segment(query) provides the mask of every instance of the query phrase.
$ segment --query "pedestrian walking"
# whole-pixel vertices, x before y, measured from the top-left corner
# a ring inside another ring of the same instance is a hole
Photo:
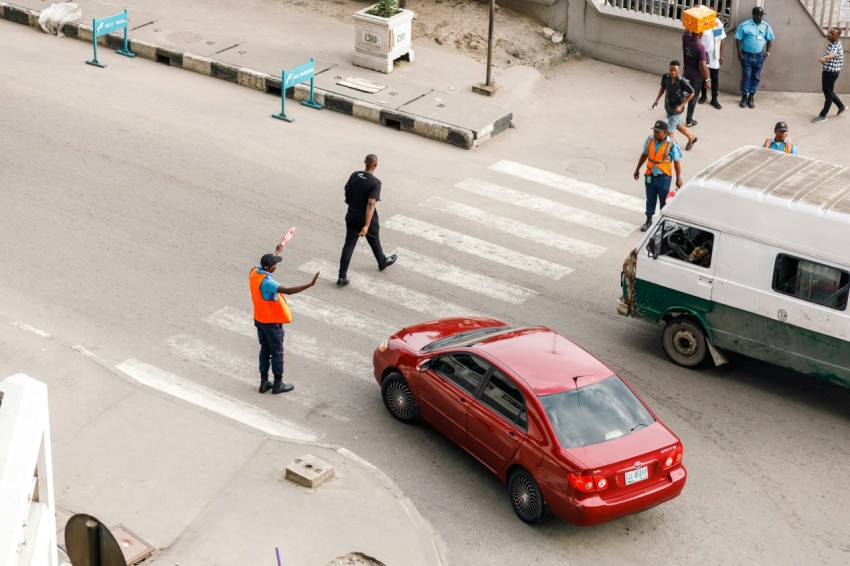
[[[701,40],[706,49],[708,58],[707,65],[709,72],[709,84],[704,83],[701,90],[701,95],[698,101],[701,104],[706,101],[709,89],[711,93],[710,105],[719,110],[722,107],[718,100],[719,84],[719,67],[723,64],[725,41],[726,35],[722,19],[717,17],[713,29],[702,33]]]
[[[751,108],[755,107],[754,97],[758,89],[761,73],[765,60],[769,56],[775,37],[771,26],[763,20],[765,13],[763,7],[757,6],[752,9],[752,18],[740,24],[735,33],[737,54],[740,61],[742,70],[741,85],[741,100],[739,104],[741,108],[747,107]]]
[[[695,92],[694,96],[690,99],[687,106],[686,124],[688,128],[698,125],[693,117],[697,101],[696,93],[700,92],[705,84],[710,83],[709,73],[707,65],[707,51],[701,40],[702,33],[694,33],[686,29],[682,36],[682,41],[684,69],[683,75],[690,83]]]
[[[646,201],[646,221],[640,228],[642,232],[647,231],[651,225],[657,202],[662,210],[665,205],[670,188],[673,171],[675,171],[677,188],[682,186],[680,163],[682,152],[674,140],[668,135],[669,129],[667,122],[658,119],[653,126],[653,134],[647,137],[640,157],[634,173],[634,180],[640,179],[640,167],[646,162],[646,168],[644,174]]]
[[[837,28],[833,27],[828,30],[827,37],[828,42],[826,53],[819,60],[823,67],[822,72],[822,89],[825,99],[824,105],[819,115],[812,119],[812,123],[821,123],[827,121],[827,115],[833,103],[838,107],[837,114],[839,116],[846,108],[833,89],[843,65],[843,46],[839,40],[841,31]]]
[[[797,155],[798,151],[796,143],[788,137],[788,127],[784,120],[776,123],[774,130],[775,135],[773,139],[767,138],[764,143],[763,147],[789,154]]]
[[[677,130],[687,137],[688,141],[685,150],[690,150],[699,139],[692,135],[682,121],[684,110],[689,102],[695,95],[694,89],[686,79],[680,76],[681,68],[679,61],[673,60],[669,66],[669,72],[662,75],[660,88],[656,98],[651,108],[655,110],[662,95],[665,95],[665,109],[667,116],[667,124],[671,130],[667,133],[672,140],[673,136],[673,129]]]
[[[381,181],[373,175],[378,163],[377,155],[370,154],[365,157],[365,170],[352,173],[344,189],[345,199],[348,209],[345,217],[346,227],[346,236],[340,259],[338,279],[336,284],[341,287],[349,284],[347,273],[352,255],[360,237],[365,237],[377,261],[379,270],[383,271],[397,260],[396,253],[386,257],[383,252],[379,236],[379,223],[376,204],[380,199]]]
[[[316,273],[311,282],[297,287],[288,288],[276,282],[272,276],[281,260],[280,253],[284,244],[278,244],[274,254],[269,253],[262,256],[259,265],[251,269],[249,276],[249,283],[254,312],[254,321],[260,345],[259,360],[260,384],[258,393],[264,393],[271,389],[273,394],[284,393],[293,390],[294,384],[283,383],[284,363],[284,332],[283,325],[292,322],[292,314],[283,296],[299,293],[315,285],[321,273]],[[269,380],[269,369],[271,369],[274,380],[273,385]]]

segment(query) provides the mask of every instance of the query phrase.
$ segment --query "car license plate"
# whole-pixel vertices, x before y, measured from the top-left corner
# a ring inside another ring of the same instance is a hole
[[[648,467],[644,467],[631,471],[625,472],[625,484],[629,485],[636,482],[644,480],[648,478]]]

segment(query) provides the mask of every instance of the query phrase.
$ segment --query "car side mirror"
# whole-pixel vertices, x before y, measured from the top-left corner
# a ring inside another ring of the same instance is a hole
[[[429,370],[431,366],[431,359],[426,359],[421,361],[417,364],[416,369],[421,372],[424,372]]]

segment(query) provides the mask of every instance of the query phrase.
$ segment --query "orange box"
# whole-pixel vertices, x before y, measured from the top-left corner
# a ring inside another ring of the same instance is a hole
[[[682,20],[684,27],[693,33],[701,33],[714,27],[716,19],[716,12],[710,8],[703,6],[696,6],[682,12]]]

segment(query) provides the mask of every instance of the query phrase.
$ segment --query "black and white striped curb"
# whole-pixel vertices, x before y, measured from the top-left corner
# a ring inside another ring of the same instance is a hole
[[[512,113],[507,113],[478,130],[449,124],[396,109],[388,108],[350,97],[316,88],[314,94],[315,101],[330,110],[466,149],[471,149],[509,128],[512,120]],[[215,60],[211,58],[161,47],[151,42],[129,38],[130,50],[140,57],[188,70],[272,94],[281,95],[281,76],[275,76]],[[2,19],[40,29],[38,22],[40,12],[0,1],[0,15]],[[88,42],[92,42],[92,31],[90,23],[70,22],[63,27],[62,32],[68,37]],[[123,34],[116,33],[98,37],[98,44],[116,50],[123,48]],[[309,86],[300,84],[287,90],[287,97],[300,101],[309,99]]]

